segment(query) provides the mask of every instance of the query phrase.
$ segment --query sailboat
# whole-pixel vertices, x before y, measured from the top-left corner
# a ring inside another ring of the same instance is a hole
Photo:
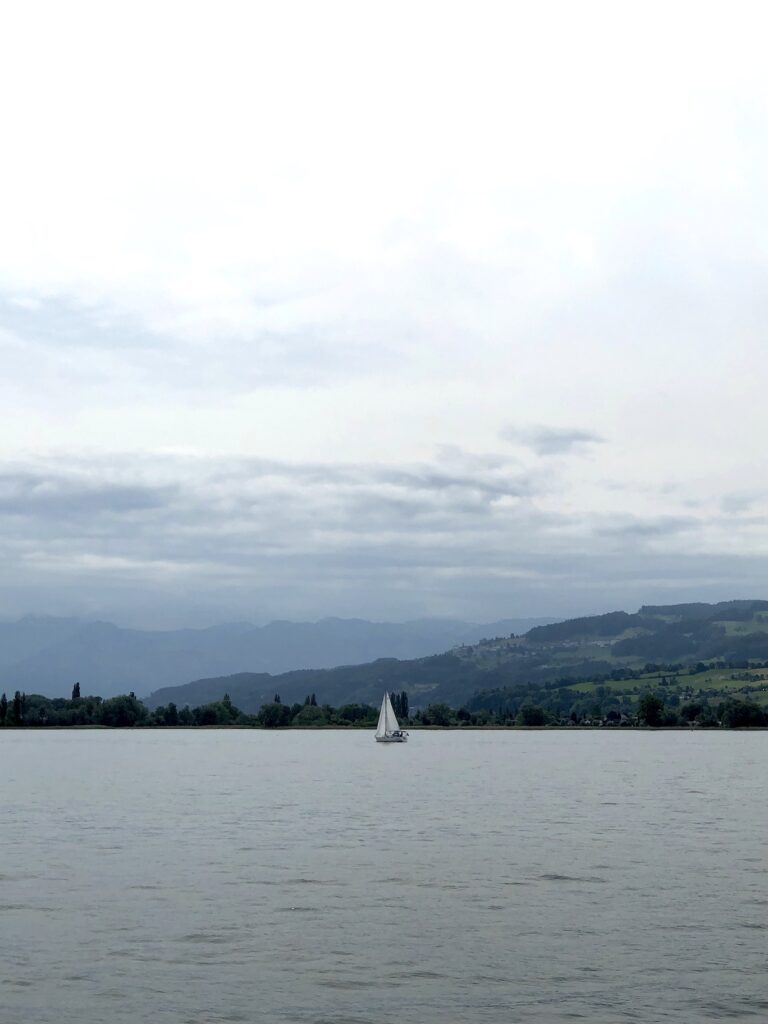
[[[375,736],[376,742],[389,743],[401,743],[407,741],[408,733],[400,728],[390,700],[389,694],[385,692],[382,702]]]

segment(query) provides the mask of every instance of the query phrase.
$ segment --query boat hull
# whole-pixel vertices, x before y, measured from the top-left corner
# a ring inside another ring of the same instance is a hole
[[[407,737],[403,736],[394,737],[394,736],[389,737],[389,736],[380,737],[376,736],[375,739],[377,743],[402,743],[407,742]]]

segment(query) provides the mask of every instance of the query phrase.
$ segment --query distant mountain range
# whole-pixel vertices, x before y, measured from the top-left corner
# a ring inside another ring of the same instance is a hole
[[[208,628],[156,632],[121,628],[108,622],[84,622],[78,619],[28,616],[14,623],[0,623],[0,692],[17,690],[49,696],[69,696],[74,683],[79,680],[82,692],[106,697],[131,691],[141,695],[166,687],[175,687],[204,676],[222,676],[245,671],[277,674],[299,669],[324,668],[382,658],[413,659],[443,651],[458,644],[476,644],[481,638],[522,632],[553,619],[512,618],[482,625],[453,620],[427,619],[403,623],[372,622],[360,619],[327,618],[316,622],[275,621],[261,627],[245,623],[233,623]]]
[[[506,621],[492,639],[493,626],[484,627],[487,639],[436,655],[405,660],[387,658],[364,664],[271,675],[253,672],[197,680],[184,686],[155,691],[146,702],[153,707],[173,701],[180,707],[219,700],[226,692],[241,710],[254,713],[278,692],[284,702],[300,701],[313,692],[319,703],[378,702],[384,690],[408,690],[412,708],[439,701],[459,707],[479,691],[606,676],[618,668],[640,669],[650,663],[692,664],[719,659],[734,663],[768,659],[768,600],[742,600],[717,603],[642,607],[636,614],[620,611],[532,627],[524,636],[511,636]]]

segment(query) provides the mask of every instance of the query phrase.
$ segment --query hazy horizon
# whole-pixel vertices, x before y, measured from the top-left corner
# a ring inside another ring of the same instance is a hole
[[[469,618],[458,616],[420,615],[398,618],[368,617],[360,614],[338,615],[331,614],[300,617],[274,615],[261,618],[243,616],[239,617],[194,610],[190,613],[178,607],[170,607],[163,615],[143,613],[137,608],[128,612],[115,610],[114,614],[54,612],[27,610],[14,614],[0,614],[0,624],[14,624],[24,620],[69,619],[88,624],[103,622],[125,629],[145,631],[161,631],[213,629],[241,625],[260,629],[276,623],[286,622],[295,625],[317,624],[326,621],[366,622],[372,624],[409,625],[421,622],[436,624],[441,622],[483,626],[508,621],[528,622],[535,624],[542,622],[556,622],[601,615],[621,611],[631,614],[638,612],[645,605],[667,605],[697,603],[717,604],[723,602],[768,600],[768,596],[755,595],[714,597],[705,601],[698,597],[677,601],[646,601],[622,607],[606,606],[595,610],[556,614],[492,614],[483,618]]]
[[[235,626],[253,627],[259,629],[282,622],[294,625],[314,625],[325,622],[362,622],[374,625],[415,625],[419,623],[432,624],[492,625],[507,621],[538,623],[544,621],[559,621],[561,617],[541,616],[500,616],[478,622],[452,617],[434,617],[424,616],[411,619],[394,620],[368,619],[361,616],[322,616],[304,619],[290,619],[275,617],[261,620],[249,619],[228,619],[224,618],[196,621],[189,619],[173,621],[174,612],[169,614],[168,624],[159,623],[156,617],[152,618],[144,617],[137,613],[135,619],[92,615],[61,615],[29,611],[13,616],[0,616],[0,624],[13,625],[26,620],[39,621],[59,619],[81,622],[85,625],[103,622],[124,629],[133,629],[143,631],[170,631],[188,629],[198,630],[224,628]]]

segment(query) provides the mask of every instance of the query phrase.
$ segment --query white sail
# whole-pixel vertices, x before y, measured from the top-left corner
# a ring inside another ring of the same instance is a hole
[[[399,729],[399,725],[390,701],[389,694],[385,692],[382,702],[376,733],[377,738],[388,736]]]
[[[388,696],[385,692],[382,702],[377,727],[375,736],[379,738],[385,737],[387,730],[387,711],[386,707],[388,702]]]
[[[387,726],[387,732],[391,733],[399,730],[399,725],[391,703],[389,695],[385,694]]]

